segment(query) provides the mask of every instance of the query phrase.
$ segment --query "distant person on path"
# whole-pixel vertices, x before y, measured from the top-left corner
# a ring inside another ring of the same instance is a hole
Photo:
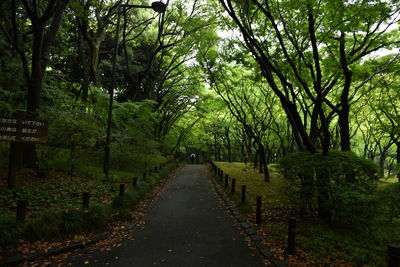
[[[190,156],[191,160],[191,163],[194,164],[196,157],[196,156],[193,152]]]

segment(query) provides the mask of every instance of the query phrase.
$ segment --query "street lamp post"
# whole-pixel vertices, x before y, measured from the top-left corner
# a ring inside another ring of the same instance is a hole
[[[167,7],[166,4],[160,1],[151,3],[151,6],[141,5],[136,5],[122,4],[120,0],[117,6],[117,24],[115,42],[114,47],[114,51],[112,65],[112,76],[110,94],[108,113],[107,128],[106,135],[105,150],[103,166],[103,170],[106,179],[108,179],[110,162],[110,154],[111,132],[112,114],[114,94],[114,90],[116,82],[115,76],[117,56],[118,56],[118,50],[119,46],[118,44],[119,40],[120,28],[120,14],[121,8],[129,9],[136,8],[149,8],[153,9],[156,13],[164,13]]]

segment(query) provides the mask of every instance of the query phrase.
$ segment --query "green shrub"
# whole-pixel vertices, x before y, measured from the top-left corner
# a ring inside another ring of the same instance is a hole
[[[151,175],[147,177],[145,181],[139,181],[138,186],[132,190],[127,191],[123,196],[118,196],[114,198],[111,207],[117,211],[116,218],[123,220],[129,220],[131,217],[131,213],[127,211],[133,208],[136,203],[144,196],[145,196],[152,187],[159,181],[170,173],[173,167],[167,167],[169,168],[164,168],[158,172]]]
[[[149,179],[145,182],[140,183],[136,190],[138,192],[139,196],[143,196],[144,195],[149,191],[152,186],[151,180]]]
[[[118,196],[113,200],[112,204],[112,208],[116,209],[120,209],[133,208],[133,205],[139,200],[140,196],[140,192],[139,191],[135,191],[132,190],[128,191],[122,196]]]
[[[7,188],[3,188],[5,189],[1,189],[0,194],[0,213],[6,212],[7,208],[8,207],[12,205],[15,196],[15,192],[14,191]]]
[[[162,168],[159,173],[159,179],[157,180],[162,180],[160,179],[167,177],[171,170],[169,169],[171,168]]]
[[[114,198],[111,205],[113,209],[115,209],[126,208],[128,205],[125,197],[123,196],[116,196],[118,197]]]
[[[10,245],[15,244],[20,237],[24,230],[24,226],[23,224],[18,222],[16,219],[15,215],[1,214],[0,217],[0,246],[5,247]]]
[[[127,221],[132,220],[132,214],[130,210],[131,209],[124,208],[122,209],[118,209],[116,215],[115,213],[115,218],[118,220]]]
[[[319,153],[312,154],[304,152],[293,153],[282,159],[280,163],[279,167],[283,175],[290,183],[290,195],[295,196],[294,203],[299,205],[302,212],[316,213],[317,209],[322,207],[330,212],[333,219],[341,223],[355,227],[364,227],[378,219],[381,213],[379,202],[376,196],[377,188],[377,183],[380,177],[378,166],[371,161],[357,156],[351,152],[331,151],[325,156]]]
[[[369,235],[362,236],[358,235],[354,236],[351,232],[347,231],[342,232],[325,225],[311,224],[302,225],[300,224],[298,228],[299,233],[296,237],[296,241],[302,248],[306,249],[315,260],[323,260],[329,257],[334,258],[339,258],[353,263],[353,266],[385,266],[385,257],[382,257],[381,253],[375,253],[382,250],[383,254],[387,244],[382,247],[371,244],[371,239]]]
[[[400,218],[400,183],[393,183],[391,184],[385,185],[379,192],[379,198],[383,201],[385,202],[385,211],[387,215],[391,218]]]
[[[109,206],[102,204],[94,203],[90,205],[89,211],[86,215],[86,220],[88,225],[90,225],[98,227],[103,227],[107,222],[108,221],[111,214],[111,210]]]
[[[69,210],[65,210],[62,214],[62,232],[69,234],[81,232],[85,228],[86,224],[85,215],[83,211],[78,209],[67,209]]]
[[[34,240],[45,238],[54,238],[59,237],[61,233],[60,229],[63,222],[62,217],[60,212],[56,210],[49,210],[38,214],[37,218],[32,219],[31,221],[27,222],[27,226],[24,235],[28,238]]]
[[[131,206],[135,204],[139,201],[140,197],[139,192],[138,192],[134,190],[131,190],[126,193],[126,197],[128,202]]]

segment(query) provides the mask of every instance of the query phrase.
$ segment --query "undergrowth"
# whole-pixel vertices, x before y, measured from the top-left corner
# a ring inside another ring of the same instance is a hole
[[[88,229],[104,229],[110,220],[120,220],[127,221],[132,219],[132,210],[135,206],[159,181],[167,176],[171,171],[177,167],[175,162],[148,177],[144,180],[140,178],[136,187],[130,186],[122,196],[119,195],[115,196],[118,192],[115,187],[112,192],[114,196],[110,204],[101,203],[91,200],[89,209],[83,209],[80,205],[66,204],[63,209],[50,209],[37,211],[34,216],[28,217],[24,223],[21,223],[16,220],[15,215],[6,213],[0,214],[0,246],[4,248],[14,245],[21,239],[25,239],[33,241],[41,239],[60,239],[63,235],[76,234],[82,232]]]
[[[378,226],[374,221],[371,227],[361,227],[341,224],[337,225],[322,222],[317,219],[303,219],[297,212],[297,229],[296,241],[297,245],[306,250],[315,261],[324,262],[331,260],[340,259],[357,266],[385,266],[387,244],[398,243],[400,234],[400,219],[382,220]],[[255,203],[254,197],[260,194],[263,198],[264,207],[275,208],[279,207],[284,208],[292,205],[288,184],[280,174],[277,164],[268,165],[271,175],[271,183],[265,183],[262,175],[252,168],[250,164],[238,163],[215,162],[216,165],[232,178],[235,178],[237,183],[236,194],[230,197],[238,204],[238,209],[243,213],[251,213]],[[400,210],[399,200],[400,186],[396,184],[391,184],[380,188],[375,198],[385,200],[386,206],[380,213],[398,214]],[[268,228],[269,236],[273,239],[285,243],[287,236],[287,221],[278,222],[276,217],[273,222],[267,218],[263,222],[264,226]],[[243,206],[240,196],[240,187],[243,183],[247,185],[248,200]],[[224,186],[224,179],[215,176],[215,180]],[[230,194],[231,184],[231,179],[226,193]]]

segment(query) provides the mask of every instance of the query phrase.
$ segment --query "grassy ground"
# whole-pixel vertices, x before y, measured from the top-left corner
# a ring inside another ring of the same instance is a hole
[[[386,251],[389,240],[378,235],[370,236],[371,229],[365,229],[365,232],[357,232],[342,226],[328,225],[315,218],[300,218],[298,211],[290,205],[290,194],[285,180],[280,175],[276,165],[270,164],[271,182],[266,184],[263,180],[263,175],[254,170],[251,164],[219,162],[214,163],[231,177],[237,179],[239,194],[231,197],[240,203],[240,185],[245,184],[250,195],[249,202],[253,209],[242,208],[243,212],[248,212],[248,218],[254,221],[254,196],[259,195],[263,197],[263,222],[261,226],[255,225],[267,241],[265,245],[271,249],[278,257],[287,262],[292,266],[386,266]],[[287,229],[287,221],[291,217],[295,217],[297,221],[297,243],[299,247],[296,256],[289,256],[284,253],[286,247]],[[400,229],[394,228],[389,228],[393,234],[390,240],[399,241],[396,237],[400,233]]]
[[[387,176],[383,178],[382,178],[380,182],[383,184],[388,184],[395,183],[399,182],[398,178],[394,175],[390,175],[392,176]]]
[[[235,163],[220,162],[216,162],[217,166],[224,170],[224,174],[228,174],[232,178],[236,178],[237,190],[240,190],[241,185],[246,185],[247,191],[253,200],[255,199],[255,196],[262,196],[264,200],[268,202],[268,205],[277,206],[281,206],[284,204],[288,204],[288,199],[285,193],[286,186],[286,182],[280,175],[274,164],[269,165],[270,178],[270,182],[268,183],[265,182],[262,174],[261,174],[249,164],[245,165],[244,163],[234,162]]]

